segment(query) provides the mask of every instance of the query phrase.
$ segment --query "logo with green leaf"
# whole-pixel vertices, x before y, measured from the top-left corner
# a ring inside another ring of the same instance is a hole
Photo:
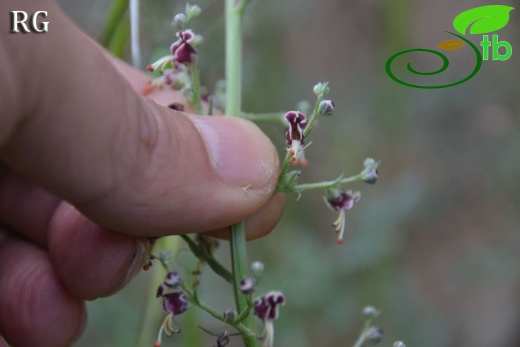
[[[407,65],[407,70],[414,75],[425,76],[430,76],[439,74],[445,71],[449,66],[449,60],[446,55],[436,50],[423,48],[408,49],[397,53],[391,56],[386,63],[386,71],[389,76],[398,83],[409,87],[425,89],[437,89],[450,87],[464,83],[475,76],[479,71],[482,65],[483,60],[489,60],[489,48],[492,47],[492,54],[493,60],[499,60],[503,61],[509,59],[512,54],[512,47],[507,41],[498,41],[498,35],[492,35],[492,41],[489,40],[488,34],[499,30],[506,26],[510,18],[510,13],[514,8],[509,6],[501,5],[488,5],[471,9],[463,12],[456,16],[453,22],[453,27],[457,33],[448,31],[445,32],[455,38],[438,43],[436,48],[448,51],[456,51],[468,45],[475,54],[475,66],[469,75],[458,81],[451,83],[440,85],[420,85],[409,83],[397,77],[392,70],[392,64],[396,58],[400,57],[409,53],[414,53],[419,52],[433,54],[441,58],[443,63],[441,67],[434,71],[425,72],[414,69],[409,61]],[[474,35],[484,35],[480,45],[484,52],[481,54],[478,47],[465,37],[467,34]],[[505,54],[500,53],[499,48],[505,48],[506,52]]]

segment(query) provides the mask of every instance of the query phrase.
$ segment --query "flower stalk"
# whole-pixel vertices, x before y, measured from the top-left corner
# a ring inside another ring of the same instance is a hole
[[[236,0],[226,0],[226,97],[225,110],[227,115],[237,117],[241,115],[242,62],[242,24],[244,11],[246,2],[236,4]],[[240,317],[243,312],[249,311],[247,296],[241,293],[240,288],[240,281],[246,277],[248,264],[247,261],[246,238],[245,221],[241,221],[231,227],[230,236],[230,240],[233,282],[233,288],[237,312]],[[250,313],[241,323],[246,329],[252,332],[252,334],[242,334],[245,347],[259,347],[260,345],[257,337],[255,323]]]

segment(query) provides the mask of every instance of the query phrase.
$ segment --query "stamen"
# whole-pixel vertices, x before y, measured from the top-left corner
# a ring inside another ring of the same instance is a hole
[[[163,323],[162,323],[159,331],[158,334],[156,342],[154,343],[154,347],[160,347],[162,342],[162,334],[164,330],[164,320]],[[166,317],[165,321],[167,319]]]
[[[343,245],[343,237],[345,229],[345,213],[343,209],[340,213],[341,217],[341,224],[340,222],[341,229],[338,236],[337,243],[341,245],[342,243]]]
[[[265,323],[265,327],[264,338],[262,345],[262,347],[273,347],[274,341],[274,326],[273,321],[269,320],[268,319]]]

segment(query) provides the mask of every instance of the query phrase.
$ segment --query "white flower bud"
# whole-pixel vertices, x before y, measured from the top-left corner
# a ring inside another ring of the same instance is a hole
[[[187,18],[185,14],[184,13],[180,13],[176,15],[175,15],[172,21],[172,26],[176,27],[179,29],[184,29],[187,23]]]
[[[316,84],[313,89],[314,93],[318,96],[327,94],[329,91],[328,82],[321,82],[317,84]]]
[[[188,21],[190,21],[200,15],[202,11],[200,7],[197,5],[193,5],[187,4],[186,7],[186,11],[185,11],[188,18]]]
[[[378,316],[379,312],[378,311],[375,307],[371,306],[367,306],[365,307],[364,307],[362,312],[364,317],[367,319],[372,319]]]
[[[261,277],[264,271],[264,265],[263,263],[259,261],[256,261],[252,263],[250,267],[253,274],[256,279],[257,277],[257,279]]]
[[[406,345],[401,341],[396,341],[395,343],[394,341],[393,347],[406,347]]]

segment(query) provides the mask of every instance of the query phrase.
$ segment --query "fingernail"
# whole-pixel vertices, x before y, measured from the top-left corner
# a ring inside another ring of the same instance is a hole
[[[147,241],[137,240],[136,249],[133,258],[131,259],[129,267],[126,275],[120,287],[116,291],[116,292],[125,287],[130,281],[139,271],[143,265],[145,254],[145,250],[146,248],[144,242]]]
[[[222,181],[227,184],[240,187],[260,188],[266,185],[278,170],[278,162],[276,150],[266,135],[255,125],[247,121],[236,118],[228,118],[220,116],[202,117],[195,116],[191,118],[204,138],[216,171]]]

